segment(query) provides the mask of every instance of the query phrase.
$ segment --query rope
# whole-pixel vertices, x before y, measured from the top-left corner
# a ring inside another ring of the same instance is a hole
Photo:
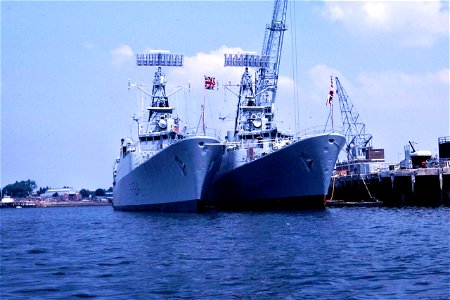
[[[291,57],[292,61],[292,70],[294,102],[294,121],[295,131],[299,130],[300,124],[299,126],[300,120],[300,106],[298,102],[299,92],[298,84],[297,80],[298,68],[298,57],[297,52],[298,54],[297,45],[296,20],[295,1],[289,3],[290,7],[289,11],[290,15],[290,28],[293,30],[290,30],[292,47]]]
[[[328,200],[333,200],[334,194],[335,185],[335,181],[337,176],[333,176],[333,180],[332,191],[331,198]]]
[[[361,178],[364,184],[364,186],[365,186],[370,198],[370,199],[374,199],[373,198],[368,188],[367,184],[366,184],[362,175],[360,175]]]

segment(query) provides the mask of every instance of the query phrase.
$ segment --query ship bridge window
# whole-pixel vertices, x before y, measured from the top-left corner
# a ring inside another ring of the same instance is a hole
[[[158,140],[161,138],[158,136],[141,136],[140,138],[139,136],[139,140],[142,142],[144,142]]]

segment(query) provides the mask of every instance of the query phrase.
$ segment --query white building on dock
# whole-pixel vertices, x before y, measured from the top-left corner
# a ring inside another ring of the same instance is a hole
[[[41,194],[41,197],[45,199],[46,198],[51,198],[55,197],[55,196],[64,198],[65,200],[72,199],[76,199],[77,192],[75,189],[71,188],[59,188],[57,189],[48,189],[45,193]]]

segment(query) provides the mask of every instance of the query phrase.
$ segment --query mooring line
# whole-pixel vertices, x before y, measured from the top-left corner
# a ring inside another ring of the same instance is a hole
[[[367,185],[364,180],[363,176],[360,174],[360,176],[364,184],[369,195],[370,199],[374,199],[373,198],[369,190]]]

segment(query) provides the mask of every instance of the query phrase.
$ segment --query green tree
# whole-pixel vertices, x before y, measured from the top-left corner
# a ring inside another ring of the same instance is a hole
[[[91,192],[87,189],[83,189],[85,188],[82,189],[79,191],[80,195],[84,198],[88,198]]]
[[[37,188],[37,186],[34,180],[27,179],[29,180],[17,182],[19,181],[17,181],[13,184],[9,184],[5,186],[2,190],[2,194],[6,194],[11,196],[14,197],[23,198],[28,196],[33,190]]]
[[[105,195],[105,190],[100,188],[98,188],[95,192],[95,196],[105,196],[106,194]]]
[[[47,187],[43,188],[45,187],[40,187],[38,191],[37,190],[37,195],[39,195],[39,196],[45,193],[49,188],[48,185]]]

